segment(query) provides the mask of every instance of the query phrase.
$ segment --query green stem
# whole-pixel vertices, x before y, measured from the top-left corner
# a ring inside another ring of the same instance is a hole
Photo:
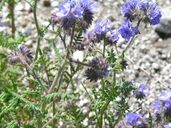
[[[44,126],[41,128],[46,128],[46,126],[52,122],[59,114],[60,113],[56,113]]]
[[[120,54],[119,53],[118,48],[117,50],[116,42],[114,45],[116,51],[116,55]]]
[[[136,35],[134,35],[134,36],[133,35],[127,44],[124,50],[125,53],[127,50],[130,46],[134,39],[134,38]]]
[[[53,102],[53,115],[54,117],[56,112],[55,108],[55,104],[56,104],[54,100]],[[56,120],[54,119],[53,121],[52,128],[56,128],[55,127]]]
[[[106,41],[104,37],[104,41],[103,50],[103,58],[105,58],[105,53]]]
[[[42,87],[46,93],[47,95],[48,91],[39,78],[34,71],[30,66],[21,55],[20,58],[20,59],[23,64],[26,64],[27,68],[33,73],[33,77],[38,80],[39,83]]]
[[[40,31],[37,19],[36,11],[37,7],[37,0],[35,0],[34,10],[33,11],[34,19],[37,31],[38,37],[37,43],[35,56],[34,61],[36,61],[37,60],[40,47]]]
[[[100,119],[99,124],[99,128],[103,128],[103,116],[106,109],[110,102],[110,100],[108,100],[101,110],[100,113]]]
[[[9,7],[11,16],[11,21],[12,31],[12,35],[13,33],[12,37],[15,38],[15,29],[16,31],[14,20],[15,22],[14,15],[14,1],[10,2],[8,2]]]
[[[106,105],[106,103],[100,111],[100,117],[99,124],[99,128],[102,128],[103,126],[103,115],[105,110],[104,110]],[[103,78],[101,79],[102,89],[103,93],[104,92],[105,86],[105,82]]]
[[[115,88],[116,84],[116,71],[113,71],[113,79],[114,85],[113,83],[113,88]]]
[[[42,128],[42,117],[43,116],[39,115],[38,120],[38,128]]]
[[[105,82],[103,78],[101,80],[102,86],[102,90],[104,93],[105,86]]]

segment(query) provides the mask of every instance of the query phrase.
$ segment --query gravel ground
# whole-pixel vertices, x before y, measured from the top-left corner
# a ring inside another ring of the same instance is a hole
[[[122,73],[117,75],[118,79],[121,75],[128,81],[144,83],[149,87],[150,91],[149,95],[146,98],[144,103],[145,109],[148,109],[150,105],[154,98],[158,96],[160,90],[170,87],[171,83],[171,37],[162,39],[155,31],[156,27],[151,26],[142,24],[140,30],[141,33],[135,41],[133,45],[127,50],[126,57],[130,59],[128,59],[128,64],[127,69]],[[17,29],[16,33],[21,32],[27,37],[31,36],[30,40],[24,43],[35,51],[36,41],[37,36],[35,27],[33,19],[33,13],[29,12],[30,8],[27,4],[19,3],[21,4],[16,5],[15,12],[15,16],[16,20],[15,22]],[[107,19],[111,21],[114,28],[117,28],[120,24],[123,18],[120,12],[120,8],[126,0],[99,0],[99,6],[95,14],[95,20],[100,19]],[[57,5],[58,5],[59,1],[51,0],[51,6],[47,7],[43,6],[43,0],[38,1],[38,7],[37,11],[38,21],[42,24],[46,25],[48,24],[47,20],[56,9]],[[8,14],[8,8],[7,6],[2,9],[3,18],[2,22],[4,23],[5,27],[0,29],[5,32],[9,34],[10,28],[10,21],[4,17]],[[159,7],[163,10],[171,6],[171,0],[151,0],[157,3]],[[124,48],[126,44],[124,40],[120,40],[117,45],[120,49]],[[45,37],[52,37],[51,28],[49,28]],[[46,46],[47,42],[44,38],[41,43],[42,46]],[[63,48],[59,43],[58,48]],[[130,62],[131,59],[134,63]],[[52,55],[55,53],[51,53]]]

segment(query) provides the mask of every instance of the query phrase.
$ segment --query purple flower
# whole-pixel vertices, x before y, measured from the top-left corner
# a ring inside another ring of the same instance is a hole
[[[138,99],[141,99],[145,97],[148,93],[149,91],[146,85],[139,83],[134,83],[133,86],[135,86],[137,89],[132,92],[136,95],[137,100]]]
[[[126,114],[126,120],[131,126],[135,127],[139,127],[143,125],[143,121],[141,117],[141,115],[134,113],[129,112],[129,113]]]
[[[113,43],[117,42],[119,39],[119,35],[118,31],[115,30],[111,32],[109,36],[109,40],[113,41],[111,42]]]
[[[131,19],[135,18],[135,16],[137,9],[138,5],[138,1],[136,0],[131,0],[133,1],[127,2],[121,7],[121,13],[126,17],[131,20]]]
[[[94,30],[95,33],[99,35],[104,34],[106,34],[109,30],[110,32],[111,27],[109,22],[105,20],[104,21],[98,20],[95,25]]]
[[[100,40],[104,39],[106,35],[111,29],[110,22],[105,20],[101,21],[102,20],[98,20],[95,25],[94,29],[94,33],[96,34],[97,41],[100,42]]]
[[[108,61],[104,59],[101,57],[98,57],[94,58],[90,63],[89,61],[89,66],[92,68],[88,68],[85,72],[85,75],[87,78],[88,79],[91,81],[97,81],[97,80],[107,76],[107,74],[108,76],[110,72],[109,70],[109,66]]]
[[[147,1],[142,1],[144,2],[140,2],[139,5],[140,10],[143,11],[146,16],[146,20],[147,18],[149,22],[153,25],[155,25],[159,23],[160,21],[161,16],[162,18],[161,11],[157,5],[151,2]]]
[[[164,125],[164,128],[171,128],[171,122],[167,123],[169,124]]]
[[[83,27],[88,28],[89,26],[90,25],[91,25],[93,20],[94,16],[93,16],[95,8],[96,8],[97,4],[96,2],[91,2],[87,0],[79,0],[79,3],[80,5],[83,9],[83,18],[82,22],[81,22]]]
[[[52,21],[56,21],[57,18],[57,22],[53,22],[55,23],[59,23],[64,30],[67,30],[74,25],[75,25],[77,19],[82,17],[83,12],[83,8],[82,8],[78,5],[76,1],[72,0],[73,1],[66,1],[62,3],[58,6],[58,11],[56,13],[56,18],[54,13],[53,15],[52,20]]]
[[[162,102],[158,100],[155,100],[154,102],[153,100],[152,107],[154,110],[155,108],[154,113],[157,114],[161,114],[163,111],[162,106]]]
[[[130,41],[128,40],[132,37],[133,33],[132,35],[132,30],[129,28],[125,26],[122,26],[118,31],[121,35],[126,41]]]
[[[171,107],[171,89],[167,89],[165,92],[161,92],[162,96],[158,99],[161,101],[162,101],[164,107],[168,109],[170,109]]]
[[[120,29],[119,27],[118,33],[119,32],[123,38],[127,41],[129,41],[129,40],[133,35],[138,34],[138,26],[134,26],[136,27],[132,26],[132,25],[130,21],[131,20],[125,19],[122,21],[122,25]]]
[[[171,118],[171,89],[167,89],[166,91],[162,91],[161,94],[161,96],[156,100],[152,103],[152,108],[154,109],[154,113],[157,115],[158,114],[159,115],[164,114],[165,117],[167,117]]]
[[[91,23],[92,23],[93,17],[93,12],[96,4],[94,3],[96,2],[90,2],[87,0],[66,0],[66,1],[61,3],[58,7],[58,11],[56,12],[57,13],[52,15],[52,22],[54,22],[54,24],[59,23],[64,30],[68,30],[71,27],[76,24],[84,29],[88,28]],[[56,15],[56,18],[55,16]]]

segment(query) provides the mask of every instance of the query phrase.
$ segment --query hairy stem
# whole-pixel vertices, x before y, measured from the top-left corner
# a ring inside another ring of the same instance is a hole
[[[106,41],[104,37],[104,41],[103,50],[103,58],[105,58],[105,53]]]
[[[69,44],[66,50],[67,50],[67,52],[65,57],[61,65],[60,66],[56,75],[51,86],[49,90],[49,94],[52,93],[53,90],[56,85],[58,86],[57,83],[63,71],[66,64],[68,57],[69,59],[69,54],[71,49],[73,40],[74,39],[75,25],[72,29],[72,32]]]
[[[33,73],[33,77],[38,80],[39,83],[42,87],[46,93],[47,95],[48,91],[39,78],[34,71],[25,60],[22,55],[21,57],[20,55],[20,59],[23,64],[26,64],[27,68]]]
[[[14,1],[10,2],[8,2],[9,7],[11,16],[11,22],[12,34],[13,34],[12,37],[15,38],[15,30],[16,30],[15,26],[15,22],[13,21],[15,21],[14,16]]]
[[[37,9],[37,0],[35,0],[34,10],[33,11],[34,19],[37,31],[38,37],[37,43],[35,56],[34,61],[36,61],[37,60],[40,47],[40,31],[37,19],[36,11]]]
[[[116,71],[113,71],[113,79],[114,85],[113,83],[113,88],[115,88],[116,84]]]
[[[124,52],[126,52],[130,46],[134,39],[134,37],[137,35],[133,35],[127,44],[124,50]]]
[[[55,106],[56,102],[55,104],[55,99],[53,102],[53,116],[55,116],[56,111]],[[53,121],[52,128],[56,128],[55,127],[56,120],[54,119]]]
[[[103,128],[103,116],[106,109],[110,102],[110,100],[108,100],[104,106],[102,108],[100,112],[100,119],[99,124],[99,128]]]

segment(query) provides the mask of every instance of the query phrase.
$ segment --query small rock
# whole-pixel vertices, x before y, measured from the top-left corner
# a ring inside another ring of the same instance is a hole
[[[43,3],[45,7],[47,7],[51,6],[51,4],[50,0],[44,0]]]
[[[52,1],[51,3],[51,7],[57,7],[59,2],[57,1]]]
[[[32,40],[29,40],[24,43],[28,48],[31,48],[33,43],[32,44]]]
[[[157,32],[161,38],[165,38],[165,35],[166,36],[170,34],[171,34],[171,19],[170,15],[167,14],[171,14],[171,7],[167,7],[169,8],[163,8],[161,9],[162,15],[162,17],[159,25],[156,26],[155,31]],[[162,37],[160,36],[164,36],[164,37]]]

